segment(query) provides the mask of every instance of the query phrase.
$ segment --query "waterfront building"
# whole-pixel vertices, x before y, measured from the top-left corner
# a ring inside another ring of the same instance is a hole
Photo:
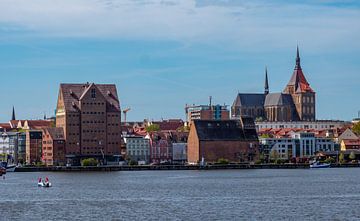
[[[56,112],[56,127],[62,127],[64,130],[64,135],[66,142],[66,157],[69,164],[79,164],[81,159],[91,157],[96,158],[102,162],[116,160],[121,155],[121,117],[120,102],[118,98],[116,87],[114,84],[101,84],[88,83],[84,84],[61,84],[60,86]]]
[[[138,162],[138,163],[143,162],[146,164],[148,164],[150,160],[150,139],[142,136],[125,136],[124,138],[124,142],[126,146],[126,153],[127,159]]]
[[[46,128],[42,130],[43,140],[42,138],[43,143],[42,148],[42,161],[45,165],[50,166],[62,166],[66,164],[65,155],[65,140],[64,135],[63,128]]]
[[[232,118],[239,118],[242,116],[247,116],[258,120],[273,121],[315,121],[316,117],[315,104],[315,93],[306,79],[300,64],[300,59],[299,50],[297,47],[296,64],[293,73],[283,92],[279,93],[270,93],[269,88],[267,68],[265,71],[265,82],[264,93],[238,93],[232,105]]]
[[[160,132],[155,132],[149,133],[147,137],[150,139],[150,162],[156,164],[170,162],[172,161],[172,144],[170,139],[169,133],[165,132],[162,132],[158,131]]]
[[[27,130],[26,133],[26,163],[28,164],[32,164],[36,163],[41,162],[42,158],[42,131],[34,130]]]
[[[262,129],[280,129],[284,128],[305,129],[325,130],[334,129],[339,129],[349,125],[349,122],[344,121],[326,120],[318,120],[316,121],[289,121],[285,122],[273,121],[257,121],[255,122],[256,128],[258,131]]]
[[[261,148],[263,154],[266,159],[269,159],[272,151],[276,151],[276,155],[279,159],[288,160],[302,158],[309,158],[313,156],[318,152],[329,152],[335,150],[335,143],[332,138],[320,137],[316,137],[314,133],[307,133],[302,132],[298,133],[293,133],[291,137],[275,138],[260,138]]]
[[[191,122],[193,120],[228,120],[230,117],[230,113],[228,109],[227,105],[222,105],[216,104],[218,105],[213,105],[212,106],[211,101],[209,105],[192,105],[190,106],[186,105],[185,110],[187,118],[187,122]]]
[[[172,162],[176,164],[176,163],[183,164],[187,161],[187,143],[185,142],[175,142],[177,143],[172,143]]]
[[[342,139],[340,145],[341,151],[352,150],[360,150],[360,139]]]
[[[344,140],[356,140],[360,139],[350,128],[347,128],[342,134],[337,137],[339,138],[337,138],[339,143],[341,143],[343,139]]]
[[[199,163],[203,159],[207,162],[215,162],[222,158],[226,159],[232,162],[250,162],[256,160],[259,154],[259,144],[254,122],[251,118],[242,116],[240,120],[194,120],[190,127],[190,131],[188,139],[188,163]]]

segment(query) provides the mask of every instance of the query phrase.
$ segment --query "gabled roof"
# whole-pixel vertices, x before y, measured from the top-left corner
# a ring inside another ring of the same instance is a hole
[[[200,141],[232,141],[253,140],[257,140],[257,135],[256,130],[250,129],[243,129],[240,121],[234,120],[194,120],[194,124],[198,137]]]
[[[51,127],[51,126],[53,122],[49,120],[26,120],[23,125],[24,129],[42,129],[47,127]]]
[[[287,85],[290,86],[294,86],[295,88],[295,92],[299,93],[300,92],[314,92],[307,81],[303,73],[300,63],[299,49],[297,47],[297,52],[296,63],[295,68],[293,74],[290,79],[290,80]]]
[[[271,93],[267,95],[265,99],[265,102],[264,106],[280,106],[289,105],[293,105],[293,100],[290,94],[276,93]]]
[[[107,105],[108,111],[120,111],[120,105],[115,84],[91,84],[85,83],[87,84],[60,84],[60,89],[62,93],[65,109],[68,111],[76,111],[79,106],[79,102],[81,98],[92,85],[93,85],[98,88],[98,89],[107,101]]]
[[[265,94],[249,93],[239,93],[233,103],[233,106],[264,106],[265,96]]]

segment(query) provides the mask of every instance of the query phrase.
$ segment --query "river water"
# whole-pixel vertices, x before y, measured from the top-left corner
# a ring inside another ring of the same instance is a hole
[[[330,169],[298,169],[284,170],[280,169],[244,170],[184,171],[137,171],[64,173],[60,172],[46,173],[8,173],[5,180],[0,177],[0,220],[174,220],[360,220],[360,168],[332,168]],[[54,186],[50,188],[37,187],[37,178],[48,176]]]

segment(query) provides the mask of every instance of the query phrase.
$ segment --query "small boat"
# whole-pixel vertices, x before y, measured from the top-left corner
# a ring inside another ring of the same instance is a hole
[[[0,167],[0,176],[4,175],[5,173],[6,175],[6,168],[2,167]]]
[[[310,164],[310,168],[328,168],[332,165],[329,163],[327,163],[321,164],[317,161],[314,162]]]
[[[15,172],[16,165],[9,165],[6,167],[6,171],[9,172]]]
[[[49,182],[47,182],[41,181],[43,182],[38,182],[38,186],[41,187],[50,187],[53,185]]]
[[[6,172],[14,172],[16,167],[16,165],[14,164],[9,164],[6,162],[1,162],[0,168],[1,167],[2,167],[6,169]]]

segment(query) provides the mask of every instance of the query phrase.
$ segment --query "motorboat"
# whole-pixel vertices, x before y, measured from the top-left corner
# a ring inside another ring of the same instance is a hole
[[[38,181],[38,186],[41,187],[50,187],[53,185],[49,182],[43,181],[39,182]]]
[[[0,167],[0,176],[4,175],[5,173],[6,175],[6,168],[2,167]]]
[[[6,162],[1,162],[0,168],[1,167],[2,167],[6,169],[6,172],[15,172],[16,165],[14,164],[9,164]]]
[[[322,164],[317,161],[314,162],[310,164],[310,168],[328,168],[332,165],[329,163],[324,163]]]

